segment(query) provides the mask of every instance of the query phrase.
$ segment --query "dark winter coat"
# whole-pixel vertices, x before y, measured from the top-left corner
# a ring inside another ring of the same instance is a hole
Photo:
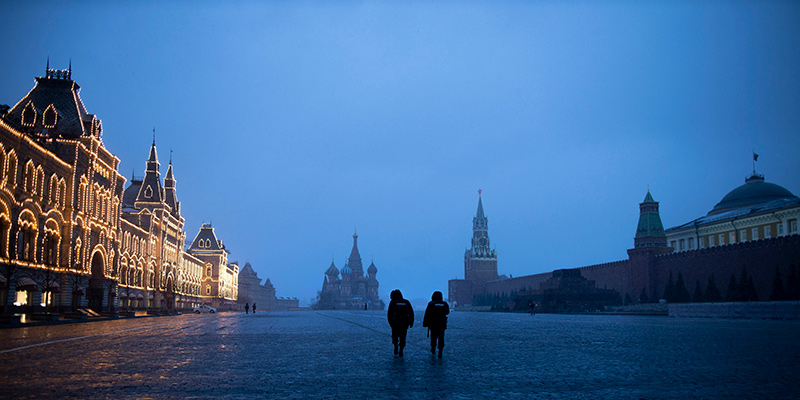
[[[423,327],[427,327],[433,330],[445,330],[447,326],[447,316],[449,313],[449,305],[445,302],[441,300],[435,300],[428,303],[424,316],[423,323]]]
[[[414,322],[414,311],[409,301],[401,298],[402,299],[394,299],[390,301],[387,314],[388,321],[391,327],[395,328],[399,327],[403,328],[408,327],[412,327]]]

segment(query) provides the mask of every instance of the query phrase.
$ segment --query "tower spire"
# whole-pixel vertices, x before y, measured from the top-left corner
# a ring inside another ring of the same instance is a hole
[[[648,190],[642,203],[640,203],[640,216],[634,241],[634,248],[647,247],[661,247],[666,246],[666,238],[662,222],[660,218],[659,209],[659,203],[654,200],[648,188]]]

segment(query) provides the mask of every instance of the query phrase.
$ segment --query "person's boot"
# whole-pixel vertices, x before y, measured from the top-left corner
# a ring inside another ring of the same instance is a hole
[[[439,349],[438,354],[438,358],[442,358],[442,350],[444,349],[440,348]]]
[[[399,349],[399,357],[403,357],[403,349],[401,346]]]
[[[398,355],[398,345],[396,344],[394,344],[394,355]]]
[[[436,353],[436,348],[434,347],[432,347],[431,350],[432,355],[435,355]]]

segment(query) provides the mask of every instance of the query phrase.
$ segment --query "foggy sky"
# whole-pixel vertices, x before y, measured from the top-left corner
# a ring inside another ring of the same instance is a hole
[[[352,248],[352,235],[357,229],[364,268],[375,260],[382,298],[397,287],[409,298],[428,298],[433,290],[446,292],[448,279],[463,278],[463,255],[469,243],[480,188],[492,246],[497,248],[499,273],[516,276],[624,259],[633,242],[640,203],[649,187],[667,228],[701,217],[752,172],[752,150],[760,155],[757,169],[770,181],[800,195],[800,78],[800,2],[587,1],[487,2],[185,2],[168,3],[0,2],[0,33],[4,43],[0,71],[0,104],[15,105],[33,86],[35,76],[43,76],[48,55],[52,69],[71,66],[86,108],[104,121],[104,145],[121,160],[120,173],[143,175],[154,126],[163,175],[172,148],[177,191],[190,240],[209,221],[240,265],[250,262],[261,278],[270,278],[280,296],[298,297],[304,305],[319,291],[331,259],[340,269]]]

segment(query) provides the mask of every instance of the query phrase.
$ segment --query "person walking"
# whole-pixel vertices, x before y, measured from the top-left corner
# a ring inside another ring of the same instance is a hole
[[[249,312],[249,303],[246,303],[245,306],[245,310],[247,315]]]
[[[252,306],[252,311],[255,315],[256,309],[256,303],[254,302]]]
[[[443,301],[443,297],[441,291],[434,291],[431,297],[432,301],[428,303],[423,320],[423,327],[429,328],[431,343],[431,353],[436,354],[437,343],[438,345],[438,358],[442,358],[442,352],[445,344],[444,333],[447,327],[447,316],[449,313],[449,305]]]
[[[413,327],[414,319],[414,311],[409,301],[404,299],[400,290],[395,289],[390,294],[391,301],[388,308],[387,319],[392,331],[392,342],[394,346],[394,354],[403,358],[403,351],[406,344],[407,329]]]

